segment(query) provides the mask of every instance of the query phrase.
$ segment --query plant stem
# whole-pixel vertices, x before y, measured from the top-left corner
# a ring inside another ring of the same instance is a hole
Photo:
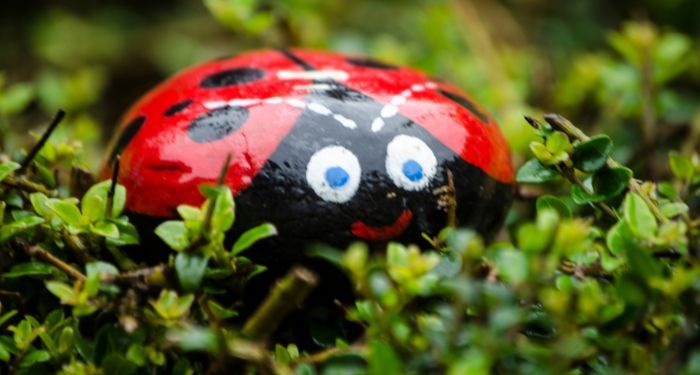
[[[565,133],[573,140],[586,141],[590,139],[589,137],[569,121],[569,120],[558,114],[551,113],[544,116],[545,120],[553,127]],[[634,178],[630,178],[628,185],[629,190],[637,194],[642,198],[652,211],[657,220],[662,223],[666,223],[670,220],[664,216],[660,211],[658,207],[652,200],[643,190],[641,186]],[[613,168],[623,167],[623,166],[611,158],[608,158],[607,163],[608,167]]]
[[[83,281],[87,278],[85,275],[70,265],[39,246],[35,245],[30,246],[26,241],[20,239],[16,239],[12,241],[15,244],[31,257],[40,259],[56,267],[75,279],[79,281]]]
[[[275,285],[266,299],[244,325],[243,332],[247,337],[257,340],[263,340],[273,333],[281,322],[292,310],[300,307],[300,306],[318,282],[318,276],[308,269],[298,266],[296,266],[282,279]]]
[[[209,240],[208,235],[210,228],[215,205],[217,200],[215,199],[208,202],[203,221],[202,228],[199,236],[193,241],[189,247],[188,251],[192,251]],[[232,156],[231,153],[227,154],[227,155],[217,180],[217,186],[221,186],[223,183],[227,174]],[[219,257],[220,253],[215,255]]]
[[[559,169],[566,178],[573,184],[580,186],[585,191],[590,194],[591,193],[588,189],[578,177],[572,169],[562,163]],[[613,209],[603,202],[592,202],[594,205],[610,216],[615,220],[619,220],[617,213]]]
[[[107,282],[123,282],[142,281],[150,286],[162,286],[167,284],[167,278],[166,273],[168,270],[164,264],[159,264],[159,265],[152,267],[140,269],[124,273],[116,274],[103,274],[100,281]]]
[[[7,186],[13,188],[31,193],[36,192],[42,193],[48,196],[56,196],[55,191],[50,190],[42,184],[36,183],[27,179],[23,177],[19,177],[10,175],[5,178],[2,182],[2,184]]]
[[[62,109],[59,109],[51,122],[49,126],[37,143],[30,151],[27,156],[22,162],[20,167],[17,173],[20,174],[27,168],[38,153],[43,147],[52,133],[64,117],[66,112]]]
[[[120,165],[120,156],[121,155],[117,154],[113,162],[113,167],[111,179],[111,184],[107,194],[107,199],[105,213],[107,217],[113,217],[113,202],[119,175]]]

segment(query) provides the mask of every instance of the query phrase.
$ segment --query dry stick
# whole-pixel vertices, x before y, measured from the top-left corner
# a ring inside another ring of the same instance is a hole
[[[16,239],[12,241],[31,257],[35,257],[49,263],[79,281],[83,281],[87,278],[85,275],[67,263],[37,245],[29,245],[25,240]]]
[[[590,139],[588,136],[575,126],[567,119],[560,115],[551,113],[544,116],[545,120],[552,126],[564,132],[571,138],[582,141],[586,141]],[[629,190],[637,194],[642,198],[652,211],[655,216],[661,223],[666,223],[670,220],[664,216],[659,209],[651,200],[648,195],[644,192],[641,186],[634,178],[630,178],[628,185]],[[609,157],[606,164],[611,168],[621,167],[621,164]]]
[[[456,227],[457,223],[456,215],[457,203],[456,194],[456,190],[454,182],[453,173],[449,170],[447,170],[449,193],[448,219],[448,223],[447,223],[449,227]]]
[[[454,183],[453,173],[448,168],[447,173],[447,184],[439,187],[433,191],[433,195],[438,196],[438,206],[443,209],[444,209],[447,215],[447,227],[456,227],[457,223],[456,214],[457,203],[456,194],[456,189]]]
[[[16,189],[28,192],[37,192],[42,193],[48,196],[52,196],[55,195],[55,191],[50,190],[43,185],[38,183],[33,182],[23,177],[10,175],[5,178],[2,182],[2,184]]]
[[[106,217],[112,217],[113,205],[114,196],[116,191],[116,188],[118,181],[120,166],[120,154],[117,154],[113,162],[113,169],[111,179],[111,184],[107,194],[107,198],[105,212]]]
[[[207,233],[210,226],[213,213],[214,206],[216,202],[212,201],[207,207],[207,211],[206,211],[202,228],[202,233]],[[217,180],[217,186],[222,186],[229,168],[229,165],[232,157],[231,153],[228,153]]]
[[[275,285],[266,299],[244,325],[243,333],[251,339],[259,340],[263,340],[273,333],[285,317],[293,310],[300,307],[300,306],[318,282],[318,276],[313,272],[300,266],[296,266],[282,279]]]
[[[163,286],[167,284],[167,276],[168,268],[165,264],[160,264],[155,266],[118,274],[103,274],[99,280],[103,282],[118,282],[129,283],[142,281],[146,284],[153,286]]]
[[[30,151],[27,156],[23,161],[17,173],[20,174],[25,170],[43,147],[52,133],[61,121],[65,115],[65,111],[63,109],[59,109],[51,122],[49,126],[37,143]]]

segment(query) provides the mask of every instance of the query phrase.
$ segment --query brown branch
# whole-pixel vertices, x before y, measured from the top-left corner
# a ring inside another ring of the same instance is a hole
[[[56,195],[55,191],[49,189],[42,184],[37,183],[29,180],[23,177],[19,177],[11,175],[5,178],[2,182],[3,185],[16,189],[24,191],[31,193],[36,192],[42,193],[48,196],[54,196]]]
[[[266,299],[244,325],[243,334],[252,339],[259,340],[263,340],[273,333],[285,317],[293,310],[300,307],[300,306],[318,282],[318,276],[308,269],[298,266],[296,266],[282,279],[275,285]]]
[[[28,255],[33,258],[37,258],[50,264],[59,269],[70,276],[79,281],[84,281],[87,277],[75,268],[52,254],[44,249],[37,245],[29,245],[26,241],[19,239],[14,239],[13,242],[16,246],[20,248]]]
[[[544,116],[545,120],[553,127],[565,133],[573,140],[586,141],[590,139],[588,136],[570,122],[569,120],[558,114],[551,113]],[[670,221],[660,211],[658,207],[644,191],[639,183],[634,178],[630,178],[628,185],[629,190],[639,195],[649,207],[659,222],[664,223]],[[608,167],[613,168],[623,167],[622,165],[611,158],[608,158],[607,163]]]
[[[121,282],[126,283],[139,282],[143,282],[150,286],[162,286],[167,284],[167,277],[168,267],[163,264],[159,264],[159,265],[152,267],[140,269],[129,272],[117,274],[103,274],[100,279],[102,282]]]
[[[438,196],[438,207],[444,210],[447,214],[447,227],[457,227],[456,211],[457,207],[456,190],[454,182],[453,174],[448,168],[447,173],[447,185],[436,188],[433,192],[434,195]]]

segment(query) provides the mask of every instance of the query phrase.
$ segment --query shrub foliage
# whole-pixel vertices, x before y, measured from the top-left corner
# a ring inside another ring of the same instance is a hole
[[[168,73],[190,62],[188,56],[211,57],[215,44],[199,44],[193,36],[211,26],[209,18],[189,19],[180,26],[165,25],[146,41],[138,31],[114,32],[120,18],[104,23],[59,12],[45,13],[33,35],[37,56],[53,66],[26,83],[0,73],[0,273],[0,373],[122,374],[171,373],[385,374],[422,373],[473,374],[700,373],[700,154],[700,100],[694,94],[700,86],[698,46],[685,34],[643,22],[630,22],[603,36],[608,46],[570,58],[570,49],[561,46],[554,62],[565,63],[553,84],[539,75],[546,64],[533,51],[490,38],[470,0],[429,6],[408,1],[399,13],[389,2],[359,1],[346,17],[358,33],[373,29],[359,15],[371,8],[396,30],[409,23],[410,44],[391,36],[375,37],[352,35],[328,25],[338,11],[335,2],[291,0],[283,2],[206,0],[202,3],[224,27],[234,31],[242,46],[298,44],[327,47],[349,46],[398,62],[411,62],[432,72],[447,71],[450,79],[474,92],[497,116],[513,148],[517,165],[517,202],[496,242],[485,243],[469,228],[449,227],[421,244],[390,243],[380,250],[358,242],[345,249],[314,247],[308,256],[351,281],[354,298],[338,298],[334,315],[310,305],[307,296],[320,286],[315,270],[292,264],[258,303],[245,298],[251,284],[272,272],[253,260],[257,241],[276,235],[276,227],[266,222],[232,239],[228,235],[235,226],[235,202],[230,190],[221,184],[202,186],[203,206],[178,206],[179,219],[162,222],[153,233],[163,250],[159,261],[147,262],[137,255],[152,250],[123,209],[129,192],[114,179],[96,181],[83,167],[100,155],[98,118],[93,109],[108,83],[106,69],[119,70],[121,57],[134,40],[143,40],[134,53]],[[25,134],[24,125],[61,106],[69,112],[61,126],[62,111],[26,151],[16,146]],[[296,323],[289,318],[313,321],[304,337],[283,334]],[[575,123],[558,114],[542,115],[534,106],[566,113]],[[485,13],[503,14],[503,9],[481,2]],[[467,54],[453,41],[464,37],[471,50]],[[74,43],[73,35],[86,35],[84,43]],[[188,6],[178,5],[183,14],[191,14]]]

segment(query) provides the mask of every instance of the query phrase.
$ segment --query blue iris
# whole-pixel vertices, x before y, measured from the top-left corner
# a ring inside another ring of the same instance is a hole
[[[326,170],[325,174],[325,178],[327,182],[331,188],[337,189],[345,185],[348,181],[350,177],[346,170],[340,167],[331,167]]]
[[[422,166],[416,161],[411,159],[405,162],[402,167],[402,172],[410,181],[415,182],[421,180],[424,176],[424,172]]]

